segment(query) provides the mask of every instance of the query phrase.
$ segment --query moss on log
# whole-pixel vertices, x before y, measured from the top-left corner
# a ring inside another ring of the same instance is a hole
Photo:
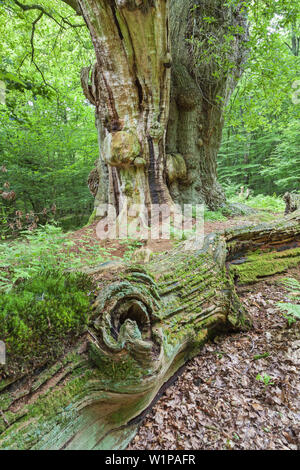
[[[99,268],[99,293],[90,323],[73,348],[55,363],[47,364],[23,376],[8,377],[0,382],[0,449],[123,449],[135,433],[138,420],[153,401],[163,386],[187,361],[198,353],[203,343],[216,334],[249,327],[250,321],[236,294],[233,277],[239,275],[231,270],[234,262],[248,256],[246,252],[259,250],[267,255],[272,250],[281,253],[292,253],[291,259],[298,258],[300,239],[300,213],[299,210],[279,223],[235,230],[209,235],[201,249],[190,242],[168,253],[157,256],[145,266],[126,266],[116,264],[109,269]]]
[[[300,262],[300,236],[299,232],[300,214],[299,210],[288,215],[282,222],[271,224],[264,224],[242,230],[237,229],[225,232],[227,242],[229,270],[239,284],[251,284],[269,276],[284,272],[289,268],[297,266]]]

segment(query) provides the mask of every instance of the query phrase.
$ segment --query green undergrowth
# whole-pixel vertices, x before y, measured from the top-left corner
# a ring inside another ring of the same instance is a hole
[[[269,252],[265,253],[258,251],[248,253],[245,257],[246,259],[244,263],[236,265],[232,264],[230,268],[231,273],[238,278],[239,284],[249,284],[257,282],[265,277],[284,272],[288,269],[296,266],[300,264],[300,248],[296,248],[279,252]]]
[[[274,213],[284,212],[285,208],[285,204],[282,198],[274,194],[273,196],[260,194],[255,196],[251,196],[246,200],[245,197],[237,195],[229,197],[229,202],[234,203],[243,203],[252,208],[258,210],[266,211]]]
[[[0,296],[0,339],[4,341],[9,359],[8,364],[36,363],[40,362],[42,358],[58,354],[62,346],[61,342],[69,336],[74,337],[83,331],[88,322],[90,311],[90,305],[94,290],[92,280],[87,276],[80,273],[65,273],[55,270],[36,274],[27,280],[21,282],[10,291]]]

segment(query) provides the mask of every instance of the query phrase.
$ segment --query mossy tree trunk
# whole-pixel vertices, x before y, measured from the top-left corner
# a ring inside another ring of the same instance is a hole
[[[99,293],[88,327],[78,340],[75,347],[55,363],[43,364],[31,373],[2,379],[0,383],[0,449],[116,449],[125,447],[136,431],[137,423],[167,381],[192,357],[197,354],[203,343],[216,334],[249,327],[250,322],[235,290],[234,279],[245,272],[236,272],[237,266],[247,266],[252,277],[255,270],[258,279],[282,271],[300,262],[300,213],[299,210],[280,223],[227,231],[221,234],[210,234],[201,248],[188,242],[166,255],[160,255],[145,266],[117,266],[108,268],[102,265],[88,272],[98,273]],[[248,249],[262,252],[254,260]],[[274,253],[283,263],[274,260]]]
[[[172,0],[170,14],[172,54],[173,59],[170,113],[167,141],[167,154],[178,159],[178,154],[183,157],[187,171],[185,177],[171,183],[171,195],[179,203],[198,203],[205,202],[209,208],[216,209],[225,202],[225,196],[217,178],[217,158],[221,142],[225,108],[242,72],[247,53],[246,43],[248,34],[244,2],[234,2],[226,6],[222,0]]]

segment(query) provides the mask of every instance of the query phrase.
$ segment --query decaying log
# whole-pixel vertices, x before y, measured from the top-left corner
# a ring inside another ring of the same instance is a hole
[[[300,194],[296,193],[287,193],[289,192],[285,193],[284,198],[285,204],[286,202],[285,214],[288,214],[296,211],[300,209]]]
[[[271,249],[279,253],[285,253],[288,258],[300,263],[300,210],[279,223],[233,230],[207,236],[201,249],[195,244],[183,244],[169,253],[157,255],[145,266],[126,266],[116,263],[108,267],[101,266],[93,270],[99,277],[99,295],[94,306],[95,314],[87,329],[72,350],[54,364],[48,364],[22,377],[10,377],[0,382],[0,449],[123,449],[136,433],[137,423],[162,388],[188,360],[197,354],[203,343],[217,334],[249,327],[251,322],[237,295],[233,281],[232,268],[250,263],[248,250],[260,250],[262,257],[267,255]],[[239,273],[234,272],[236,281]]]
[[[99,172],[97,168],[94,168],[90,173],[88,179],[88,186],[91,193],[94,197],[95,197],[98,191],[99,185]]]

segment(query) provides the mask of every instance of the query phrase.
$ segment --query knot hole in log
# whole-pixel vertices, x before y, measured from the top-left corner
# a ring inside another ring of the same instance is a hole
[[[160,306],[159,297],[154,280],[144,272],[129,272],[122,281],[107,285],[102,291],[97,300],[97,309],[99,315],[94,323],[94,331],[97,342],[94,346],[94,351],[97,346],[98,354],[104,358],[110,358],[116,362],[130,357],[143,367],[151,368],[156,366],[161,352],[162,339],[158,328],[153,327],[159,319],[157,315]],[[144,283],[140,284],[142,279]]]

